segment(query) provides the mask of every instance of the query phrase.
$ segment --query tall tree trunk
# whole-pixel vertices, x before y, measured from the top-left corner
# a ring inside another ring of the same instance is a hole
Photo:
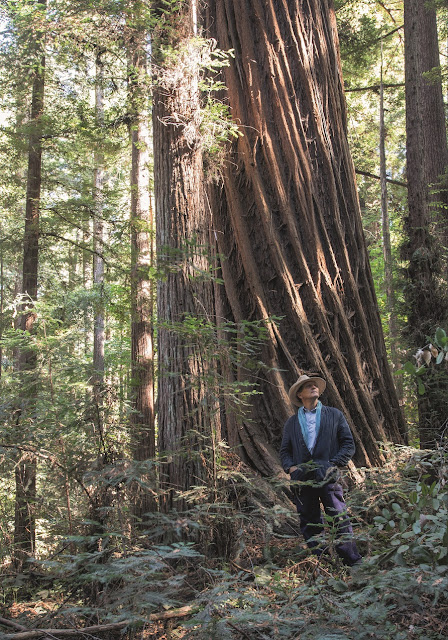
[[[379,143],[380,151],[380,171],[381,193],[381,215],[384,268],[384,285],[386,296],[386,304],[388,317],[390,352],[393,366],[396,371],[400,365],[397,340],[398,341],[397,325],[396,302],[395,296],[392,251],[390,233],[390,219],[388,209],[387,174],[386,161],[386,131],[384,113],[384,94],[383,71],[383,49],[381,44],[381,69],[380,92],[380,139]],[[397,391],[399,391],[399,398],[402,399],[402,390],[397,381]]]
[[[445,117],[441,82],[422,75],[439,67],[439,56],[436,11],[426,3],[419,0],[404,0],[406,109],[408,216],[405,221],[405,231],[408,239],[403,256],[409,260],[407,298],[409,331],[411,342],[415,349],[424,345],[438,326],[445,324],[448,316],[448,299],[446,293],[446,284],[440,285],[443,268],[440,237],[447,240],[446,207],[441,213],[439,203],[448,206],[447,186],[440,179],[448,164]],[[419,423],[420,443],[422,447],[433,446],[441,431],[448,407],[445,399],[446,380],[437,380],[439,372],[430,372],[426,383],[427,393],[419,399]]]
[[[134,2],[128,21],[130,35],[129,48],[130,67],[129,72],[129,99],[132,118],[130,128],[132,160],[131,177],[131,363],[132,370],[131,393],[133,411],[131,415],[132,443],[135,460],[144,461],[155,457],[154,382],[153,335],[152,317],[154,300],[152,283],[150,279],[149,270],[153,263],[151,232],[153,228],[152,212],[150,198],[148,101],[146,88],[147,72],[146,33],[142,13],[143,6],[141,2]],[[139,518],[154,508],[154,501],[147,491],[138,489],[133,513]]]
[[[172,489],[182,491],[199,484],[214,485],[216,474],[214,450],[215,439],[221,437],[216,392],[215,359],[207,348],[213,340],[214,304],[214,288],[210,276],[210,218],[204,194],[201,140],[198,128],[200,113],[198,78],[200,59],[197,43],[191,38],[193,26],[190,3],[184,3],[181,9],[170,16],[170,24],[165,31],[162,12],[154,49],[160,70],[153,96],[153,126],[157,256],[164,275],[158,286],[158,345],[159,367],[158,393],[159,427],[158,446],[168,456],[164,476]],[[161,45],[176,47],[178,51],[176,58],[162,57]],[[179,25],[175,42],[173,25]],[[167,506],[174,497],[171,493]]]
[[[104,397],[105,345],[104,271],[104,263],[103,254],[105,245],[104,236],[104,210],[103,206],[104,156],[100,141],[94,155],[93,195],[94,201],[93,232],[93,285],[96,295],[94,310],[93,345],[93,373],[92,377],[93,397],[93,421],[98,438],[98,455],[96,463],[96,470],[100,477],[109,460],[109,454],[105,441]],[[90,517],[91,521],[89,532],[94,542],[87,548],[104,551],[107,545],[102,538],[105,532],[112,502],[111,488],[105,479],[92,487],[90,494]],[[95,90],[96,124],[101,132],[104,122],[104,98],[103,49],[97,49],[96,54],[95,65],[96,69]],[[94,580],[89,587],[88,592],[93,601],[98,602],[100,585]],[[101,555],[99,561],[103,561],[105,556]]]
[[[284,421],[294,411],[288,400],[288,389],[302,371],[319,372],[329,383],[324,400],[340,408],[346,415],[357,443],[356,462],[367,466],[384,460],[378,443],[388,440],[403,442],[405,428],[387,358],[362,227],[355,178],[346,135],[346,115],[334,10],[327,0],[310,0],[300,3],[290,0],[247,0],[244,4],[233,0],[210,0],[207,21],[220,49],[233,49],[235,57],[225,74],[231,113],[244,135],[234,144],[231,157],[222,170],[223,186],[212,189],[211,198],[227,299],[231,316],[238,324],[246,320],[265,320],[268,339],[262,355],[265,364],[253,378],[262,394],[255,396],[246,418],[234,420],[227,414],[229,444],[239,449],[255,468],[268,475],[278,468],[277,449]]]
[[[3,354],[2,339],[3,335],[4,309],[4,264],[3,241],[3,231],[0,223],[0,382],[2,377],[3,365]]]
[[[22,288],[23,300],[20,327],[23,332],[33,334],[36,317],[34,306],[38,291],[39,215],[42,175],[42,151],[41,122],[44,104],[45,68],[44,33],[39,27],[33,38],[36,53],[31,102],[31,131],[29,139],[26,197]],[[23,454],[15,466],[15,480],[16,492],[15,501],[14,556],[16,566],[20,568],[25,560],[35,552],[35,517],[34,512],[36,496],[36,457],[32,454]],[[22,378],[22,397],[20,410],[17,415],[17,433],[23,441],[32,438],[28,425],[32,424],[36,407],[37,389],[36,352],[31,348],[22,348],[19,354],[18,369]],[[38,11],[45,15],[46,4],[44,0],[36,3]]]
[[[83,249],[82,254],[82,280],[83,288],[87,290],[89,278],[89,272],[91,268],[91,254],[87,249]],[[89,350],[89,336],[90,332],[89,321],[89,313],[86,305],[83,312],[84,340],[84,355],[87,357]],[[88,247],[89,239],[91,234],[90,227],[90,217],[88,212],[84,211],[83,214],[83,243],[84,247]]]
[[[93,191],[95,206],[93,225],[93,285],[97,293],[94,315],[93,373],[92,381],[93,385],[94,406],[95,416],[94,420],[99,432],[100,441],[103,438],[104,353],[105,335],[104,312],[104,261],[102,255],[104,248],[103,191],[104,169],[104,159],[103,154],[101,150],[95,152],[94,159],[94,166]],[[102,52],[98,51],[96,57],[96,69],[95,100],[97,125],[101,127],[104,121],[103,66],[101,58]]]

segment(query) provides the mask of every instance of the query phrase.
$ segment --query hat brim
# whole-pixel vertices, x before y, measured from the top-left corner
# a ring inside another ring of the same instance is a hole
[[[310,377],[305,380],[299,380],[290,388],[289,393],[289,398],[292,404],[298,407],[302,406],[302,402],[297,396],[298,391],[308,382],[315,382],[315,383],[319,390],[319,396],[325,391],[326,385],[326,381],[322,378],[316,376],[314,377]]]

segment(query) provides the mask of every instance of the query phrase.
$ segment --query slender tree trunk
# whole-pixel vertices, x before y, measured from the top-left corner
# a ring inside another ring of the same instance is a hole
[[[35,547],[35,511],[36,489],[36,457],[31,453],[23,453],[15,468],[15,484],[16,488],[15,503],[14,546],[14,564],[19,571],[26,560],[34,555]]]
[[[104,377],[104,353],[105,335],[104,312],[104,262],[102,255],[104,248],[103,191],[104,169],[104,159],[102,151],[95,151],[94,162],[94,183],[93,188],[95,207],[95,212],[93,224],[93,285],[97,293],[97,300],[95,305],[94,320],[93,371],[93,390],[95,410],[95,422],[99,432],[100,439],[103,440],[103,409]],[[97,124],[101,127],[104,121],[103,72],[101,57],[101,52],[97,52],[96,61],[96,71],[95,100]]]
[[[384,284],[385,288],[389,330],[389,338],[391,358],[394,369],[398,370],[400,363],[398,349],[398,340],[396,306],[393,263],[390,233],[390,219],[388,209],[388,201],[385,144],[386,142],[386,131],[384,113],[384,94],[383,71],[383,54],[381,48],[381,71],[380,94],[380,166],[381,192],[381,215],[384,268]],[[402,390],[397,381],[397,389],[401,401],[402,398]]]
[[[128,25],[131,35],[129,49],[130,66],[129,73],[129,99],[132,118],[130,129],[132,156],[131,181],[131,363],[132,370],[131,393],[133,411],[131,415],[132,441],[135,460],[144,461],[155,457],[154,382],[153,339],[152,317],[154,301],[152,283],[150,279],[149,270],[153,263],[151,235],[153,224],[150,198],[149,153],[149,130],[146,82],[147,75],[146,30],[142,21],[142,4],[137,2],[133,4],[133,15],[129,17]],[[154,509],[154,501],[147,492],[138,488],[134,510],[135,515],[140,518],[147,512]]]
[[[25,216],[22,289],[23,299],[20,327],[23,332],[33,335],[36,316],[33,306],[37,298],[38,286],[39,222],[39,212],[41,191],[42,143],[40,124],[44,106],[45,66],[44,33],[38,29],[37,37],[33,36],[36,49],[36,57],[31,102],[31,131],[29,140]],[[25,560],[35,552],[35,517],[34,512],[36,496],[36,457],[31,454],[22,454],[16,465],[15,472],[16,491],[15,502],[14,553],[16,566],[20,568]],[[36,406],[37,388],[36,353],[32,348],[22,348],[19,354],[18,370],[22,378],[22,397],[20,410],[17,414],[17,434],[24,440],[32,438],[28,425],[32,424]],[[38,1],[37,6],[44,15],[46,2]]]
[[[408,319],[410,340],[415,350],[427,343],[427,337],[432,336],[437,326],[445,325],[448,315],[448,299],[446,293],[446,282],[441,286],[442,276],[447,280],[441,253],[441,237],[446,243],[447,231],[446,214],[448,202],[446,179],[440,180],[448,164],[445,117],[441,82],[423,75],[439,67],[439,56],[436,13],[434,8],[419,0],[404,0],[407,156],[408,216],[405,221],[405,231],[408,239],[403,256],[409,260],[407,293]],[[434,446],[444,424],[448,407],[446,400],[446,379],[439,379],[439,371],[430,371],[425,384],[428,393],[419,398],[419,425],[420,443],[422,447]]]
[[[222,169],[223,187],[212,188],[211,199],[227,300],[232,318],[239,324],[247,320],[265,321],[268,338],[261,357],[266,365],[249,378],[246,371],[231,371],[233,378],[253,379],[262,395],[255,396],[245,419],[227,417],[229,444],[236,447],[254,467],[267,474],[279,468],[277,449],[284,421],[293,411],[286,392],[302,371],[318,372],[328,381],[328,391],[322,400],[338,407],[346,414],[357,444],[356,462],[367,466],[384,460],[378,443],[388,440],[403,442],[405,427],[389,368],[361,221],[354,171],[346,138],[346,116],[334,10],[327,0],[309,0],[299,3],[288,0],[247,0],[244,4],[233,0],[209,1],[208,17],[209,31],[223,50],[233,49],[235,57],[224,74],[231,113],[244,135],[233,146],[231,157]]]
[[[95,209],[93,219],[93,287],[96,293],[96,298],[94,310],[93,345],[93,373],[92,377],[93,397],[93,423],[97,434],[98,452],[96,463],[96,471],[100,477],[109,460],[109,453],[106,446],[104,429],[105,423],[104,415],[105,327],[104,292],[104,261],[102,256],[105,244],[104,233],[103,189],[104,173],[104,158],[100,141],[94,155],[93,193]],[[108,543],[102,537],[106,529],[112,501],[111,488],[103,475],[103,481],[93,486],[90,495],[90,516],[91,522],[89,532],[95,542],[88,546],[89,550],[104,551]],[[104,123],[103,66],[102,56],[104,52],[98,48],[95,61],[96,71],[95,92],[96,120],[97,126],[101,129]],[[87,590],[88,595],[94,602],[98,602],[100,589],[98,582],[92,581]],[[103,561],[105,556],[101,555],[99,561]]]
[[[4,316],[3,318],[4,310],[4,262],[2,228],[0,224],[0,382],[2,377],[3,367],[3,348],[2,346],[3,328]]]
[[[87,290],[89,278],[89,267],[91,267],[90,260],[90,254],[85,248],[82,253],[82,277],[83,287]],[[86,306],[83,312],[84,336],[84,355],[87,357],[89,350],[89,334],[90,330],[89,325],[89,314]],[[87,248],[90,236],[90,218],[87,212],[83,212],[83,244]]]
[[[216,368],[213,347],[215,338],[214,321],[214,286],[209,274],[211,265],[210,218],[204,191],[201,140],[198,128],[200,113],[198,79],[200,56],[197,43],[191,38],[194,26],[190,3],[184,3],[181,9],[170,16],[171,25],[165,31],[162,19],[153,45],[160,71],[154,91],[153,104],[155,199],[157,227],[157,253],[160,269],[164,275],[158,286],[158,345],[159,367],[158,393],[159,427],[158,446],[167,457],[165,480],[175,490],[183,491],[199,484],[213,487],[216,475],[216,460],[213,454],[213,441],[221,435],[216,390]],[[162,57],[161,45],[176,47],[179,52],[175,60]],[[179,25],[177,40],[173,40],[173,24]],[[171,493],[167,506],[174,497]]]

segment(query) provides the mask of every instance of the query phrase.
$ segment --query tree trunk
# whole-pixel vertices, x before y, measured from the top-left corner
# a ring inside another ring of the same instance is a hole
[[[302,371],[320,373],[329,383],[323,401],[342,409],[349,422],[357,445],[356,462],[367,466],[384,460],[378,443],[388,440],[403,442],[405,428],[389,367],[362,228],[355,176],[346,138],[346,115],[334,12],[327,0],[244,2],[210,0],[207,21],[220,49],[233,49],[235,57],[225,73],[230,109],[243,134],[233,146],[232,155],[222,170],[223,186],[212,189],[211,199],[227,300],[232,318],[238,323],[249,320],[264,320],[268,337],[262,354],[265,365],[252,377],[262,394],[255,396],[244,419],[227,417],[229,444],[239,449],[255,468],[266,475],[279,468],[277,450],[284,420],[294,411],[288,400],[288,389]],[[236,380],[242,373],[230,371]]]
[[[104,262],[102,255],[104,247],[103,192],[104,168],[104,159],[102,151],[98,149],[94,156],[94,162],[93,193],[95,205],[95,210],[93,224],[93,285],[97,293],[94,315],[93,373],[92,379],[93,385],[94,409],[95,414],[94,421],[99,432],[100,441],[103,439],[103,409],[104,377],[104,353],[105,335],[104,312]],[[103,69],[101,58],[101,50],[96,54],[96,70],[95,99],[97,126],[102,127],[104,120]]]
[[[168,457],[164,471],[166,480],[173,489],[182,491],[199,484],[213,487],[216,481],[215,444],[220,435],[216,388],[215,354],[209,348],[214,339],[214,288],[210,274],[210,217],[204,194],[201,141],[197,126],[200,115],[198,80],[200,57],[197,45],[191,38],[192,32],[191,8],[186,2],[178,12],[170,15],[170,25],[165,32],[162,14],[154,45],[154,49],[160,71],[154,91],[153,116],[155,195],[157,230],[157,255],[163,276],[158,284],[158,343],[159,365],[158,396],[159,422],[158,448]],[[161,44],[177,47],[178,52],[176,60],[162,59]],[[182,32],[175,31],[173,26],[178,24]],[[173,41],[174,33],[178,34],[178,40]],[[173,498],[171,493],[167,507]]]
[[[3,353],[2,340],[3,336],[4,310],[4,265],[3,242],[3,231],[0,223],[0,381],[1,381],[3,369]]]
[[[91,261],[91,254],[87,249],[83,249],[82,254],[82,284],[84,289],[88,289],[89,273],[92,266]],[[84,339],[83,347],[85,356],[87,358],[89,351],[89,335],[91,335],[91,330],[89,326],[89,313],[87,308],[85,305],[83,313]],[[90,226],[90,217],[88,212],[83,211],[83,243],[84,247],[88,247],[89,240],[91,235]]]
[[[24,453],[21,457],[15,468],[15,484],[16,488],[15,505],[14,538],[14,564],[19,571],[26,560],[34,555],[35,549],[35,512],[36,490],[36,457],[31,453]]]
[[[388,209],[386,154],[385,146],[386,144],[386,131],[384,113],[384,94],[383,71],[383,49],[381,49],[381,71],[380,94],[380,139],[379,143],[380,151],[380,171],[381,193],[381,215],[384,268],[384,287],[386,295],[386,305],[388,317],[390,351],[392,363],[394,370],[400,369],[400,362],[398,350],[398,338],[397,325],[396,302],[395,295],[392,251],[390,233],[390,219]],[[397,382],[397,389],[400,401],[402,398],[402,390],[398,380]]]
[[[44,103],[45,69],[44,35],[40,29],[33,37],[36,54],[31,102],[31,123],[33,127],[29,138],[24,237],[22,290],[23,298],[20,326],[21,330],[30,334],[34,332],[36,316],[33,306],[38,296],[39,213],[42,176],[42,142],[40,121],[43,113]],[[32,453],[21,456],[16,466],[15,473],[16,494],[15,499],[14,558],[16,566],[19,570],[26,558],[34,554],[35,544],[35,519],[34,512],[36,496],[36,458]],[[21,440],[32,439],[32,434],[28,432],[27,425],[32,424],[36,407],[37,385],[36,354],[32,348],[22,348],[19,355],[17,368],[22,379],[21,386],[22,394],[20,410],[17,415],[17,433]],[[46,6],[44,1],[40,0],[36,4],[39,11],[44,14]]]
[[[130,108],[132,116],[130,132],[132,155],[131,182],[131,380],[132,415],[131,419],[133,455],[135,460],[142,461],[154,458],[155,454],[154,384],[153,335],[152,317],[154,301],[152,283],[148,272],[153,263],[151,234],[153,225],[150,197],[149,154],[149,130],[146,86],[147,72],[147,56],[145,47],[147,33],[142,20],[142,4],[135,2],[132,7],[133,15],[128,17],[128,25],[130,32],[129,53],[130,63],[128,88]],[[137,489],[134,508],[135,515],[140,518],[147,512],[154,509],[154,501],[146,490]]]
[[[409,260],[407,295],[409,334],[414,349],[424,346],[437,327],[445,324],[448,316],[448,301],[446,293],[446,284],[440,285],[444,267],[441,254],[442,244],[446,244],[447,227],[446,222],[446,208],[448,204],[447,187],[441,177],[448,164],[445,118],[441,82],[434,78],[430,79],[422,75],[439,67],[439,56],[436,11],[420,0],[406,0],[404,4],[407,157],[408,207],[408,216],[405,221],[405,230],[408,240],[403,256]],[[441,431],[448,407],[445,397],[446,380],[436,380],[437,372],[430,372],[426,386],[428,393],[419,399],[419,425],[420,443],[422,447],[433,446]],[[440,203],[445,207],[441,212]]]

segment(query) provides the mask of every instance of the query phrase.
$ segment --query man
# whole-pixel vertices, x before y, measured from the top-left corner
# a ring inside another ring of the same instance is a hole
[[[293,486],[294,499],[299,514],[301,531],[309,547],[320,556],[319,543],[314,537],[322,531],[323,523],[320,502],[328,516],[334,517],[339,541],[336,545],[336,550],[344,563],[350,566],[361,563],[362,559],[353,540],[353,531],[347,514],[341,485],[337,482],[339,475],[339,468],[345,466],[354,454],[355,448],[352,434],[344,416],[338,409],[322,405],[319,398],[327,386],[325,380],[318,376],[301,375],[289,392],[289,399],[299,410],[285,422],[280,454],[283,469],[290,474],[291,480],[298,483]]]

